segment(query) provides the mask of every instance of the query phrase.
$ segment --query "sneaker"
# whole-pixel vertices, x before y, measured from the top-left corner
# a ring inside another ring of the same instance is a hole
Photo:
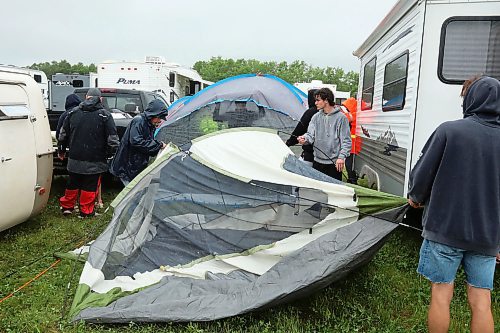
[[[63,215],[66,216],[71,215],[73,212],[73,210],[61,207],[60,208],[60,209]]]
[[[82,219],[86,218],[90,218],[102,215],[99,213],[95,212],[92,214],[87,214],[87,215],[80,213],[82,214],[78,215],[78,218]]]

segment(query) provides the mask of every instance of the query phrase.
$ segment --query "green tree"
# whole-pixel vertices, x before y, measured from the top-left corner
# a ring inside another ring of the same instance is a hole
[[[231,59],[224,59],[221,57],[212,57],[209,61],[197,61],[193,67],[197,70],[204,79],[215,82],[229,77],[242,74],[253,73],[272,74],[292,84],[298,82],[309,82],[312,80],[319,80],[329,84],[336,84],[339,91],[349,91],[352,96],[357,92],[358,80],[359,74],[352,71],[346,73],[342,68],[334,67],[321,68],[312,66],[302,61],[296,60],[289,64],[285,61],[279,62],[271,61],[263,62],[253,59],[239,59],[235,60]]]
[[[72,74],[87,74],[91,72],[96,72],[97,68],[94,64],[86,65],[81,62],[73,65],[68,62],[69,61],[63,60],[58,61],[46,62],[40,63],[36,63],[32,64],[29,68],[43,71],[50,80],[52,75],[57,73]]]

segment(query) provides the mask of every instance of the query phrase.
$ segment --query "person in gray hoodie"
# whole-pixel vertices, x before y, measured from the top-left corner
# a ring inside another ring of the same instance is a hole
[[[446,122],[440,125],[430,137],[422,150],[420,157],[410,174],[409,183],[409,204],[415,208],[424,207],[422,222],[424,239],[421,247],[418,272],[431,281],[431,297],[428,316],[429,332],[448,332],[450,321],[450,305],[454,290],[454,281],[458,268],[463,265],[467,283],[467,294],[472,314],[470,327],[472,332],[494,332],[494,326],[491,308],[491,291],[493,284],[495,265],[495,258],[499,251],[500,241],[500,83],[496,78],[483,77],[464,88],[463,113],[464,119]]]
[[[333,92],[327,88],[320,88],[315,95],[315,104],[319,111],[312,117],[307,130],[305,134],[296,138],[301,145],[309,144],[313,145],[314,155],[313,168],[329,176],[341,181],[342,179],[342,172],[344,168],[345,160],[350,154],[351,146],[351,140],[350,129],[348,120],[341,111],[340,107],[335,104]]]

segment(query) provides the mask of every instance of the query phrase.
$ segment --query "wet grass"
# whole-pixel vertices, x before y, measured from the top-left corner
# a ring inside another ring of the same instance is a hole
[[[418,252],[421,240],[418,232],[399,227],[390,237],[388,241],[369,264],[352,273],[345,279],[304,299],[263,311],[206,323],[187,323],[108,325],[70,324],[65,316],[71,303],[83,264],[64,259],[26,287],[0,303],[0,332],[215,332],[415,332],[426,332],[426,313],[429,300],[429,284],[415,272],[418,261]],[[75,217],[61,217],[57,198],[62,194],[65,178],[57,177],[54,182],[49,205],[42,215],[0,234],[0,300],[55,263],[54,252],[71,250],[79,246],[83,241],[93,239],[104,229],[111,216],[110,212],[93,219],[81,220]],[[452,309],[452,321],[451,332],[469,332],[468,323],[470,319],[466,299],[463,271],[459,273]],[[497,269],[493,297],[493,308],[498,330],[500,317],[500,269]],[[108,204],[120,189],[118,185],[104,183],[104,202]]]

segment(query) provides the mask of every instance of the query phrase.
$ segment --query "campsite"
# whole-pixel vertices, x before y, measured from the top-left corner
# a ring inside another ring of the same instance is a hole
[[[248,3],[222,0],[218,3],[202,1],[138,2],[126,0],[119,4],[89,0],[85,3],[31,3],[26,9],[17,2],[8,3],[0,20],[12,32],[4,35],[0,71],[0,332],[360,332],[379,333],[427,332],[438,326],[448,332],[481,332],[500,328],[500,176],[500,132],[500,0],[440,0],[318,1],[308,14],[309,1],[258,0]],[[85,15],[73,15],[63,29],[58,18],[85,11]]]

